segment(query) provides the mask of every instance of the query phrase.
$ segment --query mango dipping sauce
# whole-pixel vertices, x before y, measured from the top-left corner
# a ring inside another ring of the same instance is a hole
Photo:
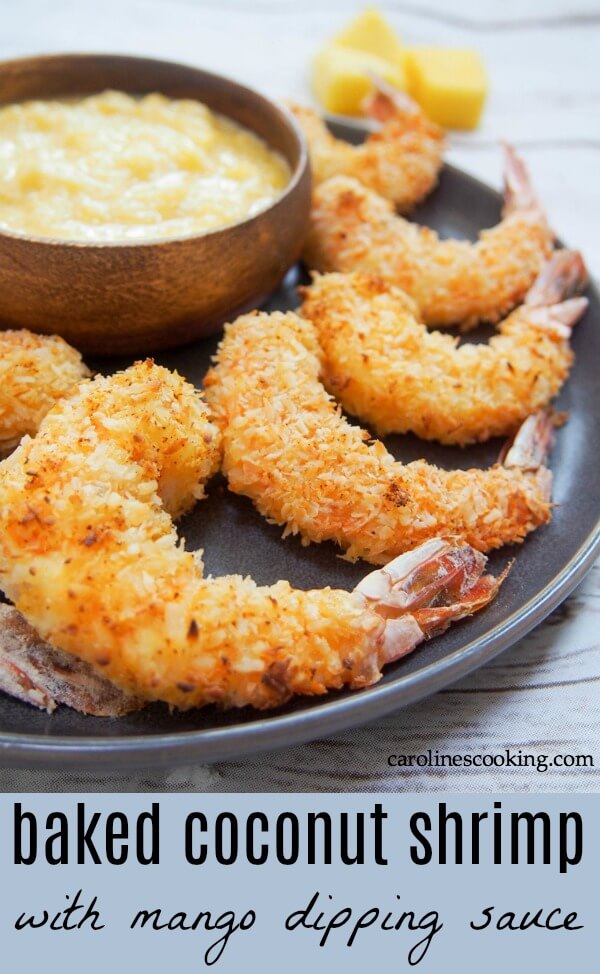
[[[216,229],[253,215],[269,206],[291,179],[287,162],[252,132],[194,100],[174,100],[157,93],[138,98],[108,90],[91,98],[15,103],[0,109],[0,230],[64,240],[97,242],[134,241],[184,236]]]

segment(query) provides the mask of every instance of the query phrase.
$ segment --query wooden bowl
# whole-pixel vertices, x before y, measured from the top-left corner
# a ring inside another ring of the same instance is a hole
[[[267,297],[298,257],[308,223],[311,184],[306,145],[293,118],[265,97],[224,77],[179,64],[127,56],[73,54],[27,58],[0,63],[0,105],[29,99],[88,95],[110,88],[134,94],[157,92],[176,98],[194,98],[254,131],[287,159],[293,174],[290,182],[272,206],[255,216],[212,232],[146,242],[94,243],[65,241],[0,231],[0,327],[25,327],[37,332],[59,334],[85,354],[143,354],[183,344],[217,331],[221,323],[258,304]]]

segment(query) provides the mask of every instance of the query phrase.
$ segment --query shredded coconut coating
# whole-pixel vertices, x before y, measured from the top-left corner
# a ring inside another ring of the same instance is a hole
[[[416,302],[422,320],[428,325],[445,326],[459,323],[468,328],[480,320],[497,321],[522,300],[552,250],[553,236],[539,207],[533,205],[514,209],[496,227],[482,232],[477,243],[449,239],[444,241],[430,228],[418,226],[396,215],[391,203],[351,178],[336,176],[317,186],[314,193],[309,234],[303,257],[309,267],[321,271],[358,271],[377,274],[408,293]]]
[[[25,434],[33,435],[37,430],[42,419],[57,401],[69,393],[85,378],[90,374],[82,361],[80,354],[59,337],[38,335],[24,331],[0,331],[0,457],[10,451]]]
[[[319,694],[332,687],[368,685],[379,677],[385,623],[358,594],[327,589],[307,592],[293,590],[285,580],[266,588],[238,576],[203,580],[200,560],[180,544],[171,518],[185,512],[203,492],[203,484],[219,465],[221,436],[198,392],[176,375],[145,361],[120,374],[83,384],[71,398],[61,401],[43,421],[36,439],[27,438],[0,468],[0,587],[41,637],[56,648],[83,659],[122,690],[144,700],[161,700],[184,709],[214,702],[227,706],[271,707],[286,701],[293,693]]]
[[[320,349],[313,325],[294,313],[246,314],[227,326],[214,366],[205,382],[206,396],[222,426],[224,449],[223,469],[234,492],[250,497],[260,512],[274,522],[286,526],[285,534],[300,534],[305,542],[332,540],[343,548],[348,558],[382,563],[436,535],[462,541],[483,552],[516,541],[550,519],[548,492],[549,472],[545,469],[527,471],[498,465],[488,470],[443,471],[422,460],[405,465],[395,461],[384,445],[344,419],[337,404],[322,386]]]
[[[381,129],[369,135],[363,144],[355,146],[334,137],[318,114],[309,108],[293,105],[292,110],[301,126],[308,142],[313,177],[316,185],[336,175],[350,176],[392,202],[401,212],[408,212],[436,186],[445,144],[444,131],[429,120],[414,102],[398,94],[392,97],[378,90],[368,106],[369,113],[384,123]]]
[[[379,434],[412,432],[425,439],[463,445],[495,436],[510,436],[530,414],[548,405],[566,380],[574,357],[569,344],[570,329],[562,320],[572,309],[577,318],[587,304],[583,298],[549,307],[521,306],[500,323],[499,333],[486,344],[458,343],[458,339],[435,331],[428,331],[419,319],[414,302],[400,290],[388,285],[379,277],[357,273],[317,276],[311,287],[303,290],[302,315],[313,322],[323,351],[323,383],[349,413],[359,417]]]

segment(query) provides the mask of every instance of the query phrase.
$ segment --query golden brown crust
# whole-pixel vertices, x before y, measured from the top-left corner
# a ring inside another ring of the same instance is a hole
[[[392,201],[399,211],[408,212],[432,191],[437,182],[445,144],[445,133],[429,120],[414,102],[378,91],[370,102],[369,113],[383,123],[381,129],[369,135],[363,144],[354,146],[333,136],[317,113],[306,107],[295,105],[291,107],[308,141],[314,182],[318,184],[336,175],[350,176],[383,197]]]
[[[548,471],[528,472],[495,466],[487,470],[442,470],[422,460],[407,464],[397,463],[381,441],[372,440],[367,432],[348,422],[321,382],[322,356],[313,324],[293,313],[244,315],[228,326],[213,369],[205,381],[206,395],[223,427],[224,451],[223,469],[233,491],[250,497],[264,516],[286,526],[285,533],[300,534],[305,541],[335,540],[351,559],[362,558],[379,565],[435,536],[459,539],[482,551],[520,540],[551,517],[546,488]]]
[[[381,436],[393,432],[413,432],[421,438],[462,445],[496,436],[511,436],[530,414],[547,406],[566,380],[574,358],[569,343],[570,328],[564,325],[565,315],[574,304],[573,324],[586,307],[585,299],[548,308],[523,305],[500,323],[498,334],[485,344],[458,343],[451,335],[427,330],[419,319],[413,302],[401,291],[368,274],[331,274],[317,277],[310,288],[303,289],[302,314],[314,323],[323,352],[323,382],[348,412],[359,417]]]
[[[432,230],[407,221],[395,214],[390,203],[351,178],[340,176],[330,179],[317,186],[314,193],[310,228],[304,255],[309,268],[321,271],[361,272],[379,275],[408,293],[416,302],[423,321],[430,326],[446,326],[459,323],[468,328],[481,320],[497,321],[523,299],[552,250],[553,236],[540,210],[515,210],[495,227],[482,232],[478,242],[473,244],[463,240],[442,239]]]
[[[23,435],[34,435],[42,419],[58,400],[72,392],[78,383],[90,375],[78,352],[58,337],[39,335],[24,330],[0,332],[0,458],[9,453],[16,446]]]
[[[0,469],[0,581],[6,593],[37,631],[53,645],[82,658],[126,692],[186,709],[210,703],[263,708],[278,706],[294,693],[323,694],[329,687],[360,686],[379,678],[379,649],[382,624],[352,593],[327,589],[310,592],[295,591],[285,581],[264,589],[238,576],[203,580],[198,559],[182,547],[172,521],[202,494],[203,484],[219,463],[219,434],[199,393],[177,375],[146,361],[114,376],[85,384],[46,417],[35,440],[26,440]]]

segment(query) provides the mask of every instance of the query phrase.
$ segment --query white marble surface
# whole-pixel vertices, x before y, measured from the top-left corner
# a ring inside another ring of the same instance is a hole
[[[0,790],[116,789],[283,790],[537,790],[574,791],[597,790],[600,780],[600,567],[596,567],[576,592],[543,627],[486,667],[435,697],[377,723],[330,740],[209,768],[184,769],[165,776],[114,774],[111,778],[0,771]],[[491,95],[481,129],[472,134],[452,137],[449,160],[496,186],[500,181],[498,139],[507,138],[523,151],[557,233],[584,252],[593,275],[600,276],[600,244],[597,226],[600,201],[600,3],[596,0],[416,0],[380,3],[407,42],[477,46],[485,58],[491,81]],[[275,96],[307,97],[307,66],[311,53],[363,4],[341,0],[213,0],[105,0],[101,3],[79,0],[0,0],[0,57],[52,51],[83,50],[130,52],[177,59],[231,74]],[[386,763],[389,752],[422,753],[426,751],[502,753],[506,747],[537,755],[563,752],[592,755],[597,768],[585,771],[551,768],[544,773],[524,769],[481,771],[391,770]]]

